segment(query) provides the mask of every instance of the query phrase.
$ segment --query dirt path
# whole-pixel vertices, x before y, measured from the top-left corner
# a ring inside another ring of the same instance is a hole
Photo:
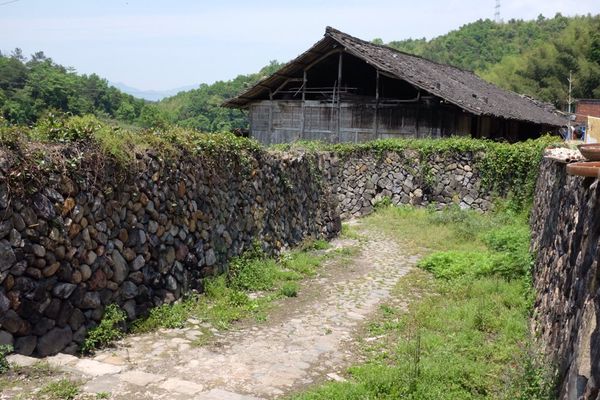
[[[325,266],[318,276],[305,282],[297,299],[287,299],[279,305],[267,322],[260,324],[249,324],[218,334],[208,346],[195,347],[190,343],[207,329],[197,324],[185,329],[164,330],[153,334],[130,336],[118,343],[117,348],[98,352],[94,358],[84,359],[61,355],[48,359],[54,364],[80,378],[84,383],[83,389],[89,393],[110,392],[115,399],[174,399],[227,400],[272,399],[326,379],[343,379],[338,375],[349,365],[357,361],[352,339],[366,319],[377,310],[378,304],[389,296],[390,291],[401,276],[405,275],[416,262],[416,257],[407,256],[398,244],[385,238],[377,231],[368,231],[357,222],[356,228],[368,239],[361,243],[361,252],[347,265]]]

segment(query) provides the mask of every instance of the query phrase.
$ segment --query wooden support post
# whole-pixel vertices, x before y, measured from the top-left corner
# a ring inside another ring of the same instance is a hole
[[[379,93],[380,79],[380,73],[378,69],[376,71],[376,91],[375,96],[376,102],[375,100],[374,121],[374,135],[375,139],[379,139],[378,128],[378,110],[380,91]]]
[[[268,127],[269,135],[272,135],[273,133],[273,94],[271,90],[269,90],[269,123]]]
[[[307,71],[305,68],[303,74],[302,95],[302,103],[301,108],[302,106],[301,117],[301,139],[306,139],[305,136],[305,107],[306,95],[307,75]]]
[[[341,140],[341,85],[342,81],[343,59],[343,52],[339,52],[338,69],[338,96],[337,103],[338,101],[337,108],[337,124],[338,142],[342,141]]]
[[[416,130],[416,137],[419,138],[419,127],[420,109],[420,100],[419,100],[416,105],[417,109],[416,110],[416,118],[415,122]]]

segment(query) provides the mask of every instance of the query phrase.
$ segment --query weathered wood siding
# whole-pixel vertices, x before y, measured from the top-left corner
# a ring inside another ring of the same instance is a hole
[[[349,102],[335,103],[326,103],[318,101],[302,101],[266,100],[253,103],[249,109],[251,135],[265,145],[293,142],[301,139],[308,140],[319,140],[333,143],[342,142],[363,142],[380,138],[417,137],[441,137],[453,135],[471,135],[471,116],[450,107],[431,108],[418,104],[382,105],[376,106],[374,102],[356,103]]]

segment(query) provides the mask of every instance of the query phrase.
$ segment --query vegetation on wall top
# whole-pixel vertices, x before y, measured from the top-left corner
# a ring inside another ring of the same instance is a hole
[[[150,151],[160,158],[177,159],[183,155],[219,155],[223,160],[227,159],[248,166],[246,154],[260,151],[260,145],[252,139],[238,137],[230,133],[214,134],[176,127],[135,131],[102,122],[93,116],[66,116],[49,113],[33,127],[14,126],[0,120],[0,147],[8,147],[21,158],[18,175],[28,170],[22,166],[30,165],[32,174],[40,168],[52,169],[54,161],[50,158],[52,145],[61,144],[87,144],[89,148],[97,149],[98,156],[111,158],[121,166],[132,165],[137,154]],[[431,157],[451,154],[460,156],[471,154],[485,186],[505,196],[509,191],[518,204],[531,199],[535,185],[543,149],[557,142],[557,137],[548,136],[514,144],[462,137],[454,137],[442,139],[392,139],[378,140],[360,144],[327,144],[320,142],[302,142],[273,146],[272,151],[324,151],[333,152],[342,157],[358,156],[367,153],[382,157],[387,152],[413,152],[402,155],[406,162],[418,161],[423,174],[430,173],[426,166],[432,161]],[[84,157],[90,155],[78,153],[65,161],[64,153],[59,153],[61,167],[77,168]],[[31,146],[32,143],[42,143],[44,151],[40,152],[40,146]]]
[[[400,152],[411,151],[422,166],[426,165],[430,162],[432,157],[443,155],[455,155],[459,156],[469,154],[473,156],[475,166],[482,177],[482,184],[499,194],[512,196],[516,205],[520,205],[531,200],[538,174],[540,161],[542,157],[544,149],[558,143],[559,139],[553,136],[544,136],[537,139],[512,144],[505,142],[495,142],[490,140],[465,137],[454,137],[438,139],[382,139],[359,144],[344,143],[336,144],[328,144],[317,141],[302,141],[291,144],[273,145],[272,149],[276,151],[327,151],[335,153],[341,157],[347,157],[370,153],[383,157],[386,152]],[[422,173],[428,173],[429,168],[421,168]],[[407,154],[404,158],[409,163],[411,156]],[[422,178],[428,181],[428,176]]]

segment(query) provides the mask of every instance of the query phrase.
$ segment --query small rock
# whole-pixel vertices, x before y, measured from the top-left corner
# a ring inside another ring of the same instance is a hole
[[[62,299],[66,299],[71,296],[76,287],[76,285],[69,283],[59,283],[54,286],[53,291],[53,295],[57,297]]]
[[[120,252],[116,250],[112,252],[113,270],[113,275],[112,280],[118,283],[122,283],[126,278],[128,274],[128,266],[127,262],[120,253]]]
[[[23,320],[19,316],[14,310],[10,309],[3,314],[0,318],[0,323],[3,329],[13,334],[18,332],[21,328],[23,324]]]
[[[54,262],[56,263],[53,263],[49,266],[43,269],[43,276],[46,277],[50,277],[54,275],[59,269],[60,267],[60,263],[58,262]]]
[[[5,240],[0,240],[0,272],[5,271],[12,267],[16,260],[16,257],[12,248],[9,242]]]
[[[93,251],[89,251],[86,256],[85,260],[86,264],[91,265],[93,265],[97,258],[97,254]]]
[[[21,235],[18,230],[13,228],[10,233],[9,240],[11,246],[16,247],[22,247],[23,243],[22,240]]]
[[[138,271],[142,268],[143,268],[145,264],[145,260],[143,256],[142,255],[138,255],[133,261],[131,265],[133,271]]]
[[[216,256],[214,250],[211,248],[205,252],[205,262],[207,266],[212,266],[216,264]]]
[[[133,282],[129,281],[125,281],[121,286],[121,294],[124,299],[128,300],[133,298],[138,295],[138,290],[136,285]]]
[[[4,314],[10,307],[10,300],[7,298],[3,292],[0,292],[0,314]]]
[[[51,201],[44,195],[38,192],[33,197],[32,201],[33,207],[39,216],[47,220],[52,220],[56,217],[56,213],[53,205]]]
[[[91,269],[88,265],[84,264],[80,265],[80,270],[82,277],[82,281],[86,282],[89,278],[90,279],[92,273]]]
[[[85,309],[95,309],[101,306],[101,301],[100,296],[98,292],[86,292],[81,301],[80,308]]]
[[[5,237],[10,233],[13,228],[11,220],[7,220],[3,221],[0,221],[0,239],[4,238]]]
[[[0,330],[0,345],[8,345],[12,346],[14,344],[14,340],[13,335],[6,331],[2,330]]]

